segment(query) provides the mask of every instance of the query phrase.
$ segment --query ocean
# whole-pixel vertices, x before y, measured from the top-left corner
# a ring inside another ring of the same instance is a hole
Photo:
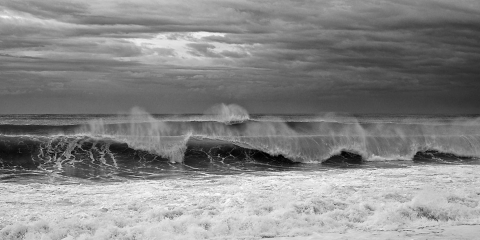
[[[480,116],[410,115],[359,115],[337,114],[299,115],[254,115],[235,105],[219,105],[202,114],[166,115],[148,113],[140,109],[134,109],[128,114],[102,115],[0,115],[0,192],[0,239],[258,239],[262,238],[357,239],[421,239],[433,236],[446,239],[478,236],[480,220]]]

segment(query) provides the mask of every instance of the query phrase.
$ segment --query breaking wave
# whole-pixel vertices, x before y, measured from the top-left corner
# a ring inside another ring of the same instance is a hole
[[[128,124],[106,124],[101,121],[93,121],[81,132],[100,137],[107,137],[127,143],[132,147],[151,152],[167,158],[174,162],[181,162],[185,153],[187,141],[192,138],[218,140],[234,144],[243,148],[259,150],[274,156],[280,155],[297,162],[321,162],[344,151],[361,155],[363,159],[368,161],[381,160],[412,160],[416,153],[431,150],[463,156],[480,157],[480,119],[454,119],[438,121],[434,120],[422,122],[403,119],[396,122],[360,122],[353,118],[342,117],[342,121],[304,122],[258,121],[249,121],[233,125],[215,121],[209,122],[166,122],[157,120],[145,112],[139,109],[133,109]],[[220,117],[236,111],[241,108],[234,105],[221,105]],[[330,114],[327,119],[335,119]]]
[[[348,158],[359,158],[363,161],[392,160],[411,160],[418,156],[454,156],[480,158],[480,118],[438,119],[431,118],[423,120],[403,118],[386,121],[360,121],[353,117],[343,116],[336,118],[334,114],[317,117],[326,121],[283,121],[280,117],[268,116],[268,121],[249,120],[249,113],[239,106],[222,104],[213,107],[202,116],[195,119],[188,118],[175,121],[165,121],[157,118],[138,108],[132,109],[131,113],[121,117],[122,123],[112,122],[99,119],[89,121],[88,124],[52,126],[18,125],[0,125],[0,163],[5,167],[19,166],[30,168],[50,166],[60,168],[67,163],[71,165],[95,165],[111,167],[117,167],[119,161],[125,163],[136,157],[140,159],[167,159],[171,162],[214,160],[222,161],[226,159],[234,161],[266,159],[287,159],[292,162],[314,163],[326,161],[342,154]]]

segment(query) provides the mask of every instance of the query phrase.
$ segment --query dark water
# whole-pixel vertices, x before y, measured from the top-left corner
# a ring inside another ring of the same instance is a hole
[[[326,171],[334,169],[365,168],[388,168],[411,167],[424,164],[478,164],[480,152],[480,122],[477,116],[346,116],[325,115],[321,116],[267,116],[263,115],[228,118],[218,115],[151,115],[135,112],[129,115],[5,115],[0,117],[0,181],[74,181],[78,180],[99,181],[120,181],[136,179],[152,179],[239,174],[261,174],[266,171]]]

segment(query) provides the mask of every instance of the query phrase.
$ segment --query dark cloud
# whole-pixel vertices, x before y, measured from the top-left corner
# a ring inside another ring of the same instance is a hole
[[[458,112],[480,110],[478,93],[480,72],[480,2],[475,0],[448,1],[444,0],[318,1],[255,1],[251,0],[229,1],[155,1],[143,0],[131,2],[105,1],[92,2],[63,0],[0,0],[0,97],[34,94],[41,101],[43,94],[100,94],[108,91],[113,100],[115,92],[126,94],[139,105],[148,104],[134,99],[157,98],[160,92],[166,100],[190,91],[189,100],[175,100],[179,108],[189,105],[190,99],[203,104],[207,102],[233,101],[252,106],[252,101],[265,102],[265,110],[277,101],[281,105],[297,106],[303,111],[337,110],[342,111],[387,111],[389,104],[403,110],[400,99],[405,98],[408,106],[414,100],[421,101],[411,112],[433,109],[450,111],[457,105]],[[368,109],[368,103],[382,101],[380,109]],[[1,105],[0,110],[9,110],[7,106]]]

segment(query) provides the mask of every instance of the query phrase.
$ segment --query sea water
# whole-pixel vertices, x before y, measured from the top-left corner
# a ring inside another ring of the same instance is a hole
[[[217,105],[202,114],[174,115],[153,115],[135,108],[129,114],[105,115],[0,115],[0,180],[1,200],[0,235],[2,239],[183,239],[235,238],[250,239],[269,237],[316,237],[354,232],[354,234],[391,231],[390,237],[404,238],[410,228],[413,237],[421,229],[432,226],[437,232],[439,226],[476,226],[480,221],[479,194],[480,116],[378,115],[321,114],[317,115],[252,115],[238,105]]]

